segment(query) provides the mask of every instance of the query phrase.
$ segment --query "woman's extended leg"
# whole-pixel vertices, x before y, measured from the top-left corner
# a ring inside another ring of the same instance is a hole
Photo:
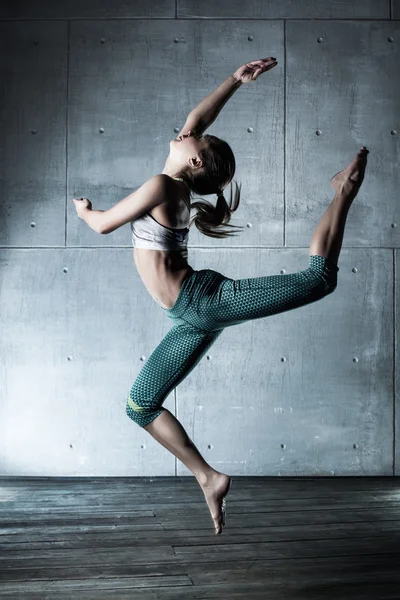
[[[334,291],[337,284],[337,261],[341,248],[347,213],[362,183],[367,159],[367,150],[361,150],[348,167],[332,178],[332,184],[336,193],[328,208],[316,228],[310,244],[309,267],[301,271],[287,274],[235,279],[225,278],[220,284],[218,277],[222,276],[215,272],[218,289],[210,295],[207,291],[202,298],[197,299],[193,306],[188,307],[184,314],[185,321],[200,328],[216,331],[251,320],[262,318],[298,308],[321,299]]]
[[[334,176],[331,181],[331,185],[335,190],[335,195],[332,201],[315,230],[310,246],[310,255],[319,255],[329,258],[333,263],[337,264],[341,248],[347,214],[353,200],[356,196],[361,185],[364,177],[368,151],[361,149],[355,158],[348,167]]]

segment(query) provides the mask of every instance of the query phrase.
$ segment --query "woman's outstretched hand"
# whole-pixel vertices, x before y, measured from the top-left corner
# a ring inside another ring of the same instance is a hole
[[[242,66],[233,73],[233,77],[238,81],[242,83],[246,83],[250,81],[255,81],[260,74],[271,69],[276,66],[277,63],[276,58],[272,57],[262,59],[249,62]]]
[[[75,199],[75,198],[71,200],[73,201],[75,205],[76,211],[79,217],[82,218],[82,213],[87,210],[92,210],[92,205],[89,199],[85,198]]]

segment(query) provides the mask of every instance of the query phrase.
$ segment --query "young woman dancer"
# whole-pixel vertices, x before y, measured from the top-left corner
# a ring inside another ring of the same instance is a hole
[[[234,233],[223,228],[239,205],[240,193],[237,185],[235,200],[228,205],[222,191],[231,181],[235,172],[235,160],[231,149],[226,142],[214,136],[202,134],[215,119],[227,101],[239,87],[277,65],[276,58],[270,57],[244,64],[192,111],[178,137],[170,142],[170,152],[162,173],[151,178],[137,190],[106,211],[93,211],[89,199],[73,199],[78,214],[97,232],[106,234],[131,221],[135,264],[146,288],[174,324],[146,362],[131,388],[126,407],[128,416],[183,462],[194,475],[202,489],[213,520],[216,534],[220,534],[225,523],[226,498],[231,482],[231,477],[212,468],[204,459],[176,417],[162,406],[164,399],[194,368],[226,327],[290,310],[316,301],[332,293],[337,284],[338,261],[348,211],[363,181],[368,150],[363,146],[348,167],[336,174],[331,181],[335,194],[313,235],[309,250],[309,266],[300,272],[233,280],[211,269],[194,270],[187,262],[187,245],[189,229],[193,222],[201,232],[212,237],[225,237]],[[216,193],[218,197],[215,207],[207,201],[190,202],[192,193],[203,195]],[[197,208],[197,214],[190,220],[190,208]]]

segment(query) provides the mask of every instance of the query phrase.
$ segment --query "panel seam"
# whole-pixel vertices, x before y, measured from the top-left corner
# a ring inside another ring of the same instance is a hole
[[[396,250],[397,249],[393,248],[393,259],[392,263],[393,275],[393,291],[392,289],[393,297],[393,365],[393,375],[392,379],[393,389],[393,476],[397,475],[396,474],[396,343],[397,339],[396,330],[396,304],[397,306],[396,297]]]
[[[67,217],[68,197],[67,199],[68,191],[68,132],[69,110],[69,66],[70,44],[70,19],[67,22],[67,64],[66,75],[67,79],[66,88],[66,124],[65,141],[66,161],[65,184],[65,223],[64,246],[66,249],[67,245]]]

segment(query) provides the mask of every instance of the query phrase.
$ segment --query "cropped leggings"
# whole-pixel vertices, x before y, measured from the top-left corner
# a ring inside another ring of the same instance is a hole
[[[295,273],[238,279],[231,279],[211,269],[195,270],[183,280],[176,302],[170,309],[163,309],[174,324],[160,343],[152,353],[139,373],[130,391],[126,407],[127,415],[140,426],[144,426],[152,422],[163,411],[162,404],[167,396],[194,368],[226,327],[265,317],[300,307],[318,300],[331,293],[336,288],[338,267],[327,258],[317,255],[310,255],[308,268]]]

